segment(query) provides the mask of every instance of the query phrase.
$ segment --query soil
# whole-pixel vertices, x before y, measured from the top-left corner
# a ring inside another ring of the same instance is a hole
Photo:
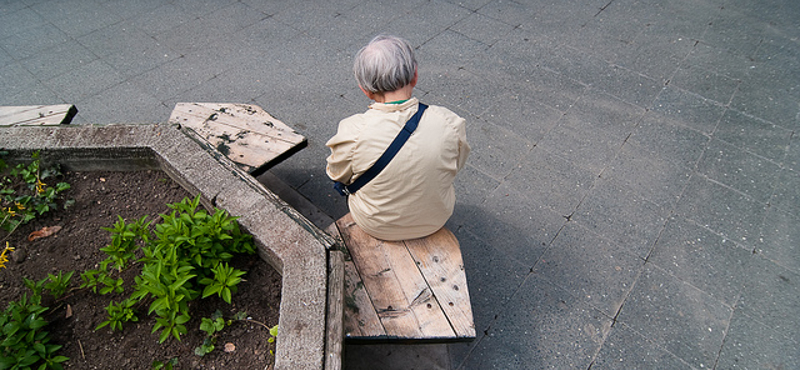
[[[257,321],[270,327],[277,324],[281,289],[281,277],[274,269],[256,255],[235,257],[231,265],[247,272],[230,305],[215,296],[193,302],[190,306],[192,319],[186,325],[188,331],[180,342],[172,338],[162,344],[158,344],[158,332],[150,334],[155,319],[147,315],[147,304],[139,309],[139,322],[128,322],[121,332],[111,332],[108,327],[95,331],[96,327],[107,318],[105,308],[112,299],[118,301],[128,295],[98,295],[86,290],[77,290],[58,301],[46,296],[42,304],[50,308],[46,316],[51,342],[65,346],[57,354],[71,358],[63,365],[70,369],[150,369],[155,361],[165,362],[174,358],[178,359],[177,369],[270,369],[274,360],[274,343],[269,343],[269,330],[253,321]],[[23,293],[29,293],[22,283],[22,276],[38,281],[57,271],[76,271],[72,279],[72,287],[80,285],[80,272],[94,268],[107,256],[99,250],[110,243],[110,233],[100,228],[113,226],[119,215],[128,222],[148,214],[150,219],[172,211],[165,205],[178,202],[190,195],[161,171],[138,171],[134,172],[66,172],[60,180],[71,184],[71,189],[64,192],[62,198],[76,200],[66,211],[61,208],[39,217],[15,231],[8,239],[16,249],[5,269],[0,269],[0,309],[5,309],[9,301],[18,300]],[[245,312],[252,321],[235,321],[218,335],[215,351],[202,357],[194,355],[194,349],[202,344],[206,333],[199,330],[201,317],[211,317],[215,310],[220,310],[225,318],[232,318],[236,313]],[[31,232],[53,226],[63,227],[54,235],[30,241],[26,238]],[[231,342],[236,348],[229,353],[222,349]],[[132,284],[133,278],[128,276],[125,283]]]

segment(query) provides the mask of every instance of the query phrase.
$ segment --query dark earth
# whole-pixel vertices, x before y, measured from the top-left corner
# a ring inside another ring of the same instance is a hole
[[[147,304],[139,308],[139,322],[128,322],[121,332],[112,332],[106,327],[96,331],[96,327],[107,318],[105,308],[112,299],[119,301],[128,295],[110,295],[102,296],[87,290],[75,290],[57,302],[50,297],[43,298],[43,306],[51,307],[46,316],[52,342],[65,346],[56,354],[71,358],[64,366],[71,369],[151,369],[154,361],[166,362],[178,358],[176,369],[271,369],[275,344],[269,342],[269,330],[255,321],[271,327],[278,323],[281,283],[281,276],[257,255],[236,257],[230,265],[247,272],[230,305],[215,296],[196,300],[190,305],[192,320],[186,324],[188,332],[180,342],[171,337],[163,344],[158,343],[158,332],[151,334],[154,319],[147,315]],[[166,204],[176,203],[191,195],[160,171],[138,171],[134,172],[66,172],[60,180],[69,183],[72,188],[62,193],[62,199],[75,199],[75,204],[65,210],[61,208],[41,216],[18,229],[7,239],[16,250],[6,268],[0,270],[0,309],[5,309],[9,301],[16,300],[29,291],[22,283],[22,276],[38,281],[57,271],[76,271],[71,284],[75,289],[80,283],[80,272],[94,268],[107,256],[99,250],[110,243],[110,233],[100,228],[112,226],[117,220],[117,214],[127,221],[149,215],[152,220],[159,214],[172,213]],[[207,333],[199,330],[201,317],[210,317],[216,310],[220,310],[225,318],[233,318],[236,313],[245,312],[251,321],[235,321],[218,335],[215,351],[202,357],[194,355],[195,348],[201,345]],[[28,241],[30,232],[53,226],[63,227],[55,235]],[[130,286],[138,271],[134,271],[125,281]],[[223,350],[228,342],[235,347],[230,353]]]

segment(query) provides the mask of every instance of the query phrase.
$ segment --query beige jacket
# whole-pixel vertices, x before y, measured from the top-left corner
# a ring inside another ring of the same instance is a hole
[[[423,115],[417,129],[384,170],[355,194],[348,197],[348,206],[356,223],[367,233],[379,239],[388,240],[399,240],[423,237],[438,231],[452,214],[455,202],[453,183],[455,175],[463,166],[470,151],[466,138],[465,120],[446,108],[430,105]],[[331,149],[331,154],[327,159],[327,174],[332,180],[350,184],[373,165],[417,110],[419,100],[413,98],[401,104],[389,104],[375,103],[365,113],[353,115],[339,122],[338,133],[325,144]]]

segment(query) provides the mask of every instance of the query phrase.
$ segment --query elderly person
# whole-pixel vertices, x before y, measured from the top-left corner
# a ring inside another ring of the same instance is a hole
[[[466,139],[465,120],[446,108],[430,105],[422,114],[417,128],[383,170],[374,178],[348,197],[348,206],[356,224],[373,237],[384,240],[401,240],[425,237],[439,230],[452,214],[455,202],[454,178],[464,165],[470,150]],[[351,185],[374,164],[420,107],[419,101],[412,96],[417,80],[417,65],[413,49],[407,41],[393,36],[378,36],[358,52],[355,59],[354,70],[357,83],[366,96],[374,102],[366,112],[348,117],[339,123],[337,134],[326,143],[332,152],[327,159],[327,174],[332,180]]]

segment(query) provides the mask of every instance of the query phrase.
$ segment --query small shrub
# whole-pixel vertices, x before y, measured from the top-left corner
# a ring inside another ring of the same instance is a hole
[[[124,283],[118,274],[131,266],[141,266],[141,274],[135,278],[133,290],[127,299],[118,303],[112,302],[106,309],[109,314],[108,319],[100,324],[97,329],[108,326],[113,330],[121,330],[124,322],[138,320],[134,308],[138,302],[149,302],[148,315],[155,314],[156,321],[151,332],[161,331],[158,340],[164,343],[170,336],[179,340],[187,330],[184,324],[190,320],[188,302],[216,294],[229,304],[245,272],[228,266],[228,261],[236,254],[256,254],[250,236],[240,231],[236,218],[228,215],[226,211],[217,209],[211,214],[203,210],[198,210],[199,200],[199,195],[193,200],[186,198],[181,202],[167,205],[174,211],[167,215],[160,215],[162,220],[151,234],[150,223],[143,217],[131,223],[126,223],[122,218],[111,228],[104,229],[112,234],[111,244],[101,250],[109,256],[99,264],[99,269],[86,271],[81,275],[83,286],[101,294],[124,292]],[[137,253],[142,256],[136,260]]]

